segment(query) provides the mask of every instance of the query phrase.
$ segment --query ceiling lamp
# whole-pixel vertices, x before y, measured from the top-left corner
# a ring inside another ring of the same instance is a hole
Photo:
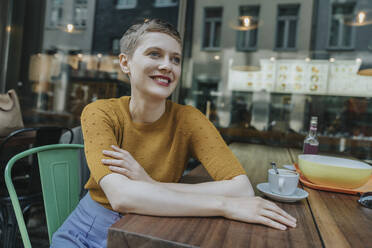
[[[357,14],[353,15],[352,20],[351,22],[345,22],[346,25],[355,26],[363,26],[372,24],[372,15],[371,11],[367,10],[362,10],[357,12],[355,13]]]
[[[235,25],[236,21],[231,21],[230,23],[230,27],[236,30],[242,31],[246,31],[256,29],[259,25],[260,24],[256,17],[250,16],[240,16],[238,20],[239,25]]]
[[[57,27],[61,30],[68,33],[73,34],[81,33],[82,30],[79,29],[75,27],[75,25],[71,23],[65,23],[67,24],[58,25]]]
[[[361,25],[364,23],[365,23],[366,15],[367,14],[363,11],[360,11],[357,15],[356,22]]]
[[[74,30],[74,25],[72,24],[67,24],[66,27],[67,32],[72,33]]]
[[[246,16],[242,17],[243,28],[244,27],[248,28],[250,26],[251,20],[250,22],[250,17],[249,16]]]
[[[372,10],[370,7],[371,5],[365,0],[361,0],[356,6],[356,8],[354,12],[350,18],[346,18],[345,20],[345,24],[347,25],[354,26],[363,26],[367,25],[372,24]]]

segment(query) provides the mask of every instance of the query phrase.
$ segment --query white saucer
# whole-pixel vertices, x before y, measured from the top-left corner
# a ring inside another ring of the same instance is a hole
[[[295,171],[296,170],[294,166],[295,165],[283,165],[283,167],[289,170]]]
[[[280,195],[272,192],[269,187],[269,183],[265,182],[267,183],[261,183],[256,186],[258,190],[264,194],[266,196],[275,200],[283,202],[295,202],[303,199],[308,197],[308,193],[305,191],[299,188],[297,188],[295,192],[291,195]]]

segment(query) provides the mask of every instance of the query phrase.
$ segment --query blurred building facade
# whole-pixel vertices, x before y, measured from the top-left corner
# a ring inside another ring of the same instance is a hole
[[[372,32],[372,25],[371,17],[372,1],[364,0],[353,1],[349,0],[345,1],[325,0],[316,0],[315,3],[313,36],[312,39],[312,58],[317,59],[327,59],[332,58],[339,59],[360,58],[363,62],[362,66],[368,68],[372,68],[372,42],[371,38]],[[347,21],[344,21],[345,17]]]
[[[94,23],[96,0],[48,0],[46,3],[46,8],[44,25],[43,46],[43,50],[52,50],[54,49],[66,51],[73,50],[79,50],[84,53],[90,53],[92,49],[92,41],[94,29]]]
[[[119,41],[122,36],[129,26],[136,22],[140,22],[147,18],[159,18],[167,21],[177,27],[179,6],[178,1],[157,1],[152,0],[124,1],[120,0],[116,1],[103,1],[101,0],[97,1],[94,19],[94,33],[92,39],[92,53],[113,54],[119,54]]]
[[[279,58],[305,58],[309,56],[310,41],[311,35],[313,1],[305,0],[298,1],[290,0],[281,0],[277,1],[265,0],[241,0],[233,1],[211,0],[195,1],[192,59],[192,64],[193,76],[188,78],[185,87],[192,87],[193,82],[208,80],[218,84],[219,91],[224,91],[228,88],[226,84],[228,74],[229,62],[228,58],[233,58],[233,66],[245,65],[259,66],[259,59],[264,58],[276,57]],[[238,17],[249,16],[254,28],[242,31],[239,27],[244,27],[244,25]],[[289,28],[289,20],[293,18],[293,25]],[[207,33],[212,31],[212,25],[214,29],[213,35]],[[206,41],[206,36],[210,36],[210,40]],[[288,28],[284,25],[288,22]],[[282,38],[281,34],[287,36]],[[284,30],[278,30],[279,27]],[[292,44],[289,42],[292,38]],[[279,21],[282,17],[283,21]]]

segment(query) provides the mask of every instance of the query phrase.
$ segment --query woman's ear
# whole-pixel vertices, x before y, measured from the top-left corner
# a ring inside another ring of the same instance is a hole
[[[127,55],[123,53],[122,52],[119,56],[120,66],[122,70],[124,73],[129,75],[130,73],[129,67],[128,64],[128,55]]]

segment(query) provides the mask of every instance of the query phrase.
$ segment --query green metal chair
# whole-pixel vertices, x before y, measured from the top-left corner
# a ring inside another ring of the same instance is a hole
[[[50,243],[53,234],[62,224],[67,217],[75,208],[79,202],[80,184],[80,178],[79,174],[80,166],[80,149],[85,147],[80,144],[56,144],[38,147],[27,150],[16,155],[9,160],[5,169],[5,180],[20,231],[23,243],[26,248],[31,247],[31,243],[28,234],[20,205],[11,177],[12,167],[16,161],[24,157],[37,153],[44,203],[49,239]]]

